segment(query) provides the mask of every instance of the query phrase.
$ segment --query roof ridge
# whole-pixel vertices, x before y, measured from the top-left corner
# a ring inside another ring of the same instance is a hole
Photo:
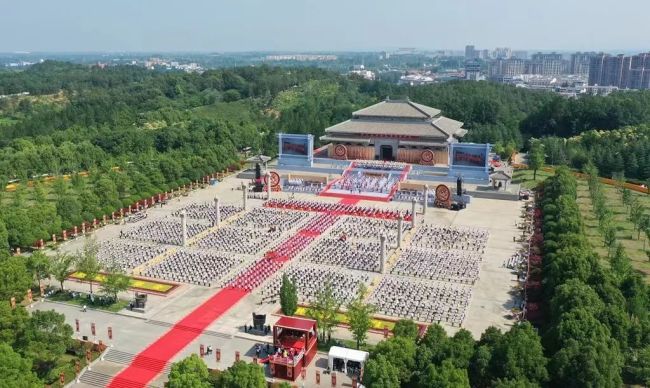
[[[414,102],[409,99],[407,99],[406,102],[407,103],[414,108],[420,112],[425,115],[426,118],[432,118],[435,116],[432,116],[428,113],[426,112],[422,109],[415,105],[418,104]]]

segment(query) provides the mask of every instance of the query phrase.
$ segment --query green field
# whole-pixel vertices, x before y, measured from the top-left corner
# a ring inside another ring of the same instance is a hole
[[[522,188],[531,189],[536,187],[539,183],[543,181],[547,178],[553,175],[553,173],[541,170],[538,170],[536,180],[533,179],[534,174],[532,170],[526,169],[520,169],[514,171],[512,179],[512,184],[520,184]]]
[[[634,231],[632,223],[628,219],[628,212],[622,202],[620,195],[615,187],[608,185],[602,185],[602,189],[607,199],[607,204],[609,208],[614,214],[614,219],[618,240],[624,247],[632,262],[633,267],[646,275],[646,281],[650,284],[650,262],[644,250],[644,242],[646,250],[650,249],[650,243],[646,241],[643,233],[638,238],[638,233]],[[593,211],[592,204],[586,180],[578,179],[578,196],[577,201],[583,216],[583,221],[585,225],[585,234],[598,254],[602,257],[607,257],[607,249],[604,245],[602,236],[598,229],[598,221]],[[638,197],[646,209],[646,213],[650,213],[650,197],[649,195],[632,192],[632,196]]]

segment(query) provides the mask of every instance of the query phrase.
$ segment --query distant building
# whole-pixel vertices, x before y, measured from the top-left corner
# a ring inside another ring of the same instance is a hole
[[[476,60],[465,60],[465,80],[471,80],[476,81],[484,79],[481,73],[481,62],[475,59]]]
[[[528,64],[527,72],[528,74],[551,75],[558,75],[566,72],[566,66],[561,54],[555,53],[544,54],[539,52],[532,55],[531,60]]]
[[[598,55],[594,52],[577,52],[571,55],[570,64],[570,73],[572,74],[588,76],[589,74],[589,67],[592,56]]]
[[[616,56],[612,56],[608,54],[600,53],[592,57],[590,61],[589,78],[589,86],[612,86],[621,89],[650,89],[650,53],[644,53],[632,56],[625,56],[621,54]]]
[[[498,59],[491,62],[489,66],[489,76],[492,78],[496,78],[511,77],[523,74],[526,72],[526,61],[521,59]]]
[[[499,48],[495,48],[493,57],[496,59],[510,59],[512,56],[512,51],[511,49],[506,47],[501,48],[497,47]]]
[[[470,60],[477,59],[478,57],[478,53],[475,49],[474,45],[467,45],[465,48],[465,58],[466,60]]]
[[[513,51],[512,52],[512,58],[521,59],[528,59],[528,52],[523,50],[515,50]]]

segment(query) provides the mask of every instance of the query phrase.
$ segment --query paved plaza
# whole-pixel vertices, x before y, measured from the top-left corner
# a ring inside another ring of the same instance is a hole
[[[296,202],[338,205],[340,199],[305,193],[273,192],[272,197],[284,206],[267,207],[261,199],[248,198],[245,209],[241,186],[244,181],[231,176],[219,183],[170,200],[167,204],[147,209],[146,216],[135,222],[117,225],[111,224],[96,231],[93,236],[101,246],[100,259],[105,262],[115,262],[130,273],[180,283],[179,287],[166,296],[150,295],[144,314],[125,310],[117,314],[95,311],[82,312],[77,307],[48,301],[35,304],[36,309],[53,309],[63,313],[74,328],[76,318],[82,323],[79,335],[89,335],[91,322],[97,325],[97,339],[108,343],[107,328],[112,326],[114,337],[104,358],[83,374],[80,386],[104,386],[139,354],[167,332],[177,323],[226,287],[247,290],[233,306],[203,327],[197,335],[172,358],[172,362],[198,352],[201,343],[221,350],[221,360],[218,364],[213,354],[205,358],[209,367],[225,369],[234,361],[236,350],[247,360],[253,360],[255,344],[272,342],[271,336],[253,336],[242,331],[242,325],[251,323],[252,312],[267,314],[267,325],[278,320],[279,301],[277,295],[282,274],[287,273],[297,283],[300,300],[307,304],[327,280],[334,283],[338,298],[350,301],[359,282],[364,282],[369,290],[368,301],[378,306],[378,315],[392,319],[409,318],[424,324],[439,323],[451,334],[464,327],[477,338],[489,325],[505,329],[512,324],[509,311],[520,303],[510,294],[516,282],[515,275],[503,265],[520,247],[513,239],[521,233],[516,226],[524,206],[521,202],[474,198],[465,210],[457,211],[417,206],[415,228],[410,220],[401,221],[384,215],[397,210],[409,215],[412,203],[361,201],[351,206],[348,213],[289,209]],[[308,370],[307,382],[314,382],[314,370],[325,371],[327,355],[319,354]],[[161,371],[151,383],[155,386],[163,386],[170,365],[159,365],[154,368]],[[62,250],[73,253],[83,247],[83,237],[63,243]],[[356,215],[361,208],[378,209],[365,213],[382,214],[382,218]],[[65,288],[87,291],[87,285],[68,281]],[[181,212],[185,214],[188,233],[183,247]],[[217,227],[214,206],[215,197],[219,198],[221,216]],[[337,328],[334,338],[352,338],[346,329]],[[376,343],[382,339],[381,335],[371,332],[369,342]],[[129,299],[134,296],[128,292],[120,296]],[[383,248],[379,235],[386,236]]]

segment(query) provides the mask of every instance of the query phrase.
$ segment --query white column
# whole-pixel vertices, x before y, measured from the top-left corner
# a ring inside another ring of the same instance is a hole
[[[384,274],[386,255],[386,236],[382,234],[380,237],[380,273]]]
[[[398,224],[397,237],[397,247],[400,248],[401,248],[402,244],[402,236],[403,222],[403,218],[401,214],[401,212],[399,216],[398,215],[398,219],[397,226]]]
[[[187,244],[187,229],[186,212],[184,209],[181,213],[181,217],[182,235],[182,246],[186,246]]]
[[[423,211],[423,215],[426,215],[428,204],[428,199],[429,189],[428,185],[425,185],[424,188],[424,196]]]
[[[266,174],[266,176],[267,200],[270,200],[271,198],[271,175],[268,171]]]
[[[218,197],[216,197],[214,198],[215,210],[215,221],[214,226],[219,227],[220,223],[220,215],[221,217],[220,210],[220,201]]]
[[[416,224],[416,206],[417,202],[415,198],[412,201],[412,221],[411,219],[412,228],[415,228]]]
[[[247,187],[244,183],[242,186],[243,196],[243,206],[244,210],[247,210]]]

